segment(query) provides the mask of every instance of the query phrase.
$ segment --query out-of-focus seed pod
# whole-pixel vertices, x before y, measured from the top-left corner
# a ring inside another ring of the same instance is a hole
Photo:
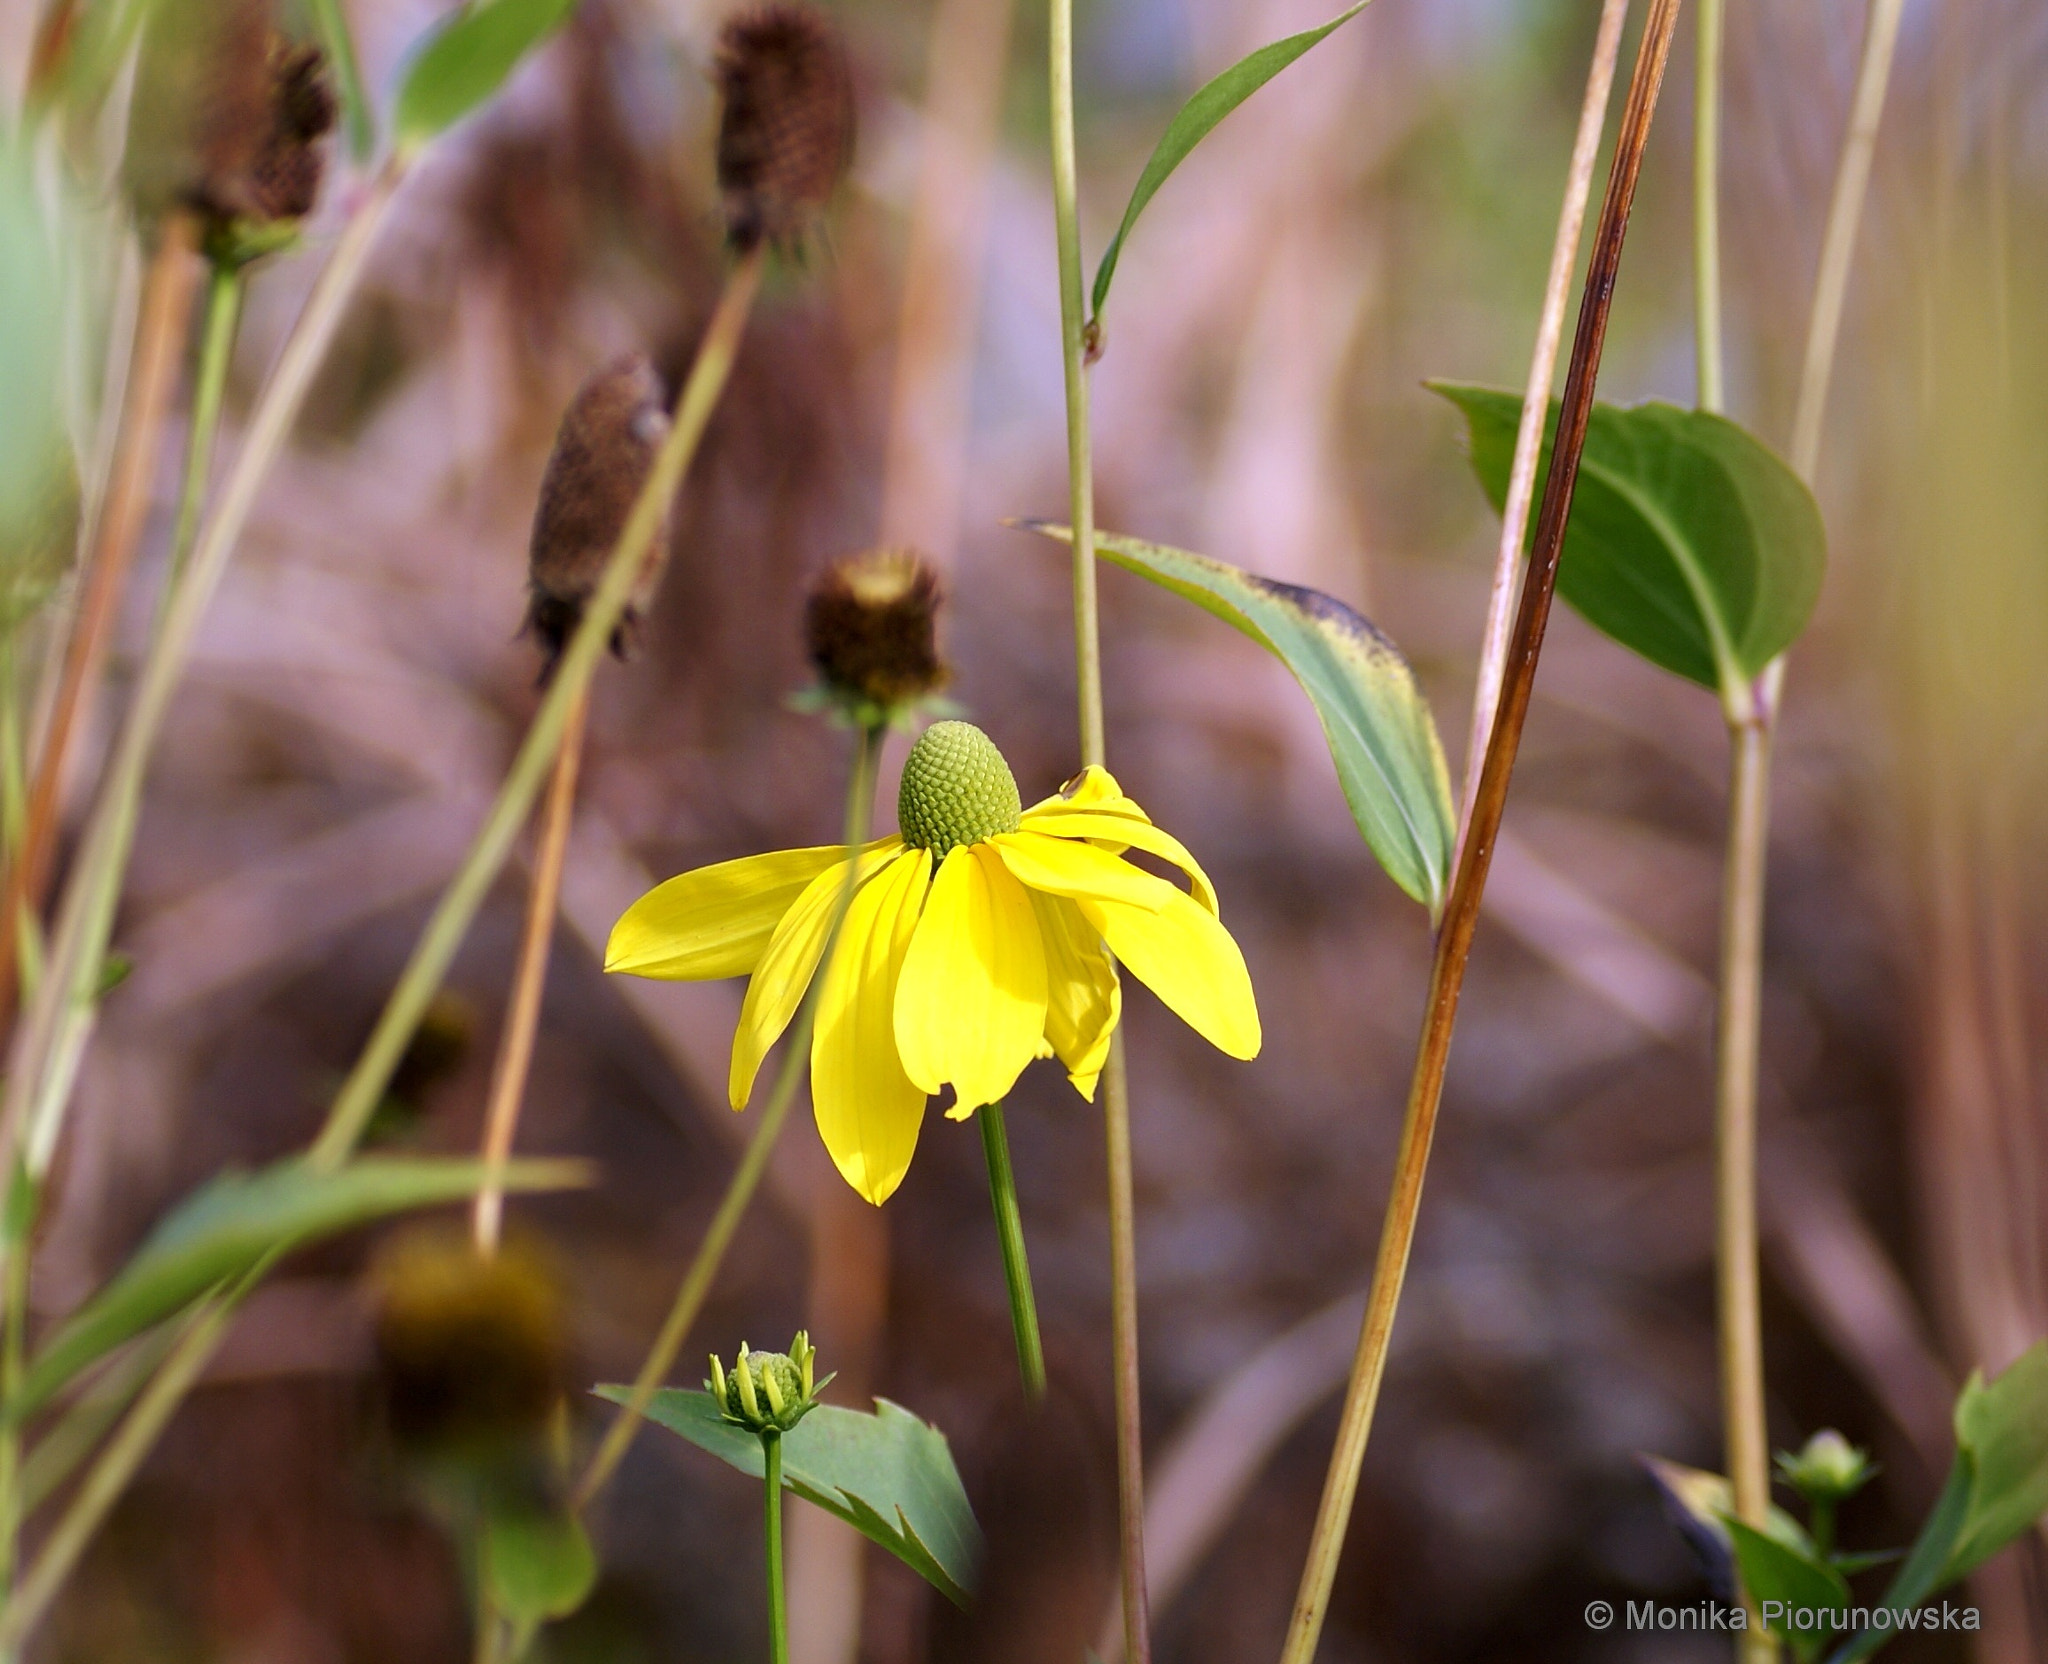
[[[530,598],[525,627],[539,639],[545,655],[544,681],[577,627],[644,484],[670,424],[660,378],[645,354],[635,354],[601,369],[586,382],[565,412],[543,480],[530,543]],[[622,659],[657,584],[669,541],[666,523],[658,535],[610,646]]]
[[[158,7],[148,27],[138,67],[122,174],[139,216],[148,222],[177,207],[198,213],[206,223],[208,245],[217,256],[247,258],[279,243],[315,203],[324,170],[322,141],[334,126],[338,110],[318,47],[294,42],[276,27],[274,0],[188,0]]]
[[[858,720],[883,722],[943,687],[947,673],[936,649],[936,614],[941,598],[936,573],[912,551],[905,549],[882,549],[851,556],[828,568],[811,592],[806,609],[806,646],[830,695]]]
[[[765,241],[782,246],[798,239],[822,211],[851,162],[855,105],[845,48],[833,27],[816,12],[792,6],[773,6],[730,20],[720,37],[716,74],[723,104],[717,151],[717,169],[731,244],[743,251]]]
[[[561,1291],[542,1258],[514,1239],[488,1260],[479,1255],[467,1234],[444,1228],[422,1228],[404,1235],[384,1254],[375,1270],[377,1383],[385,1422],[398,1449],[414,1457],[435,1462],[516,1463],[536,1450],[566,1392],[568,1348]]]

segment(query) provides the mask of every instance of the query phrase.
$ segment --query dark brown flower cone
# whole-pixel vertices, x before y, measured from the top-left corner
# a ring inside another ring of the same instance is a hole
[[[936,575],[910,550],[888,549],[853,556],[830,567],[813,590],[805,611],[808,653],[825,683],[840,695],[884,709],[896,708],[935,692],[945,681],[945,669],[936,651],[935,624],[940,595]]]
[[[336,108],[318,48],[294,43],[276,27],[274,0],[189,0],[157,8],[140,57],[123,173],[139,215],[149,220],[176,206],[196,210],[220,228],[240,223],[269,224],[303,217],[314,206],[325,165],[320,142],[335,124]]]
[[[564,415],[542,484],[530,545],[530,597],[526,626],[543,644],[545,678],[579,623],[640,492],[670,424],[660,378],[645,354],[635,354],[601,369],[584,384]],[[669,539],[665,523],[656,538],[611,647],[622,658],[657,583]]]
[[[844,47],[833,27],[814,11],[776,5],[732,20],[721,34],[717,70],[723,107],[716,163],[731,243],[742,250],[764,241],[784,246],[801,237],[824,208],[851,161],[854,130],[852,82]]]

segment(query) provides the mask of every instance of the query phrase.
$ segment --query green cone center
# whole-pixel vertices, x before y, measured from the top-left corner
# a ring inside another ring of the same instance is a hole
[[[898,824],[907,845],[930,850],[939,861],[954,848],[979,842],[996,834],[1016,831],[1020,825],[1021,800],[1012,771],[994,743],[977,727],[961,721],[941,721],[929,727],[912,748],[903,769],[898,804]]]
[[[734,1416],[745,1416],[745,1406],[738,1379],[739,1372],[746,1369],[751,1374],[759,1415],[770,1418],[775,1414],[767,1394],[767,1380],[772,1375],[783,1406],[783,1414],[804,1402],[801,1371],[787,1354],[755,1351],[737,1363],[727,1382],[727,1411]]]

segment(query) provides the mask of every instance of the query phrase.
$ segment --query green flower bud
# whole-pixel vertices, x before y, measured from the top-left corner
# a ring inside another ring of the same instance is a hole
[[[720,1406],[726,1421],[764,1434],[789,1432],[817,1405],[812,1367],[815,1353],[804,1331],[793,1338],[789,1353],[753,1352],[742,1342],[734,1367],[728,1372],[715,1354],[710,1358],[711,1374],[705,1383],[706,1390]]]
[[[904,765],[899,793],[898,824],[907,845],[930,850],[937,862],[955,847],[977,843],[996,834],[1018,830],[1022,804],[1014,776],[999,750],[982,730],[962,721],[941,721],[928,728],[913,747]]]
[[[1831,1504],[1855,1494],[1874,1476],[1876,1470],[1866,1452],[1850,1444],[1840,1433],[1830,1428],[1815,1433],[1798,1453],[1779,1452],[1776,1461],[1781,1477],[1810,1503]]]

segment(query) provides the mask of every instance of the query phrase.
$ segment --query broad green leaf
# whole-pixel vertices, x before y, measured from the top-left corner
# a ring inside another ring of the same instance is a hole
[[[1804,1661],[1817,1655],[1840,1634],[1839,1625],[1828,1629],[1797,1627],[1780,1622],[1777,1615],[1787,1609],[1809,1612],[1847,1611],[1852,1595],[1842,1575],[1817,1555],[1788,1544],[1729,1517],[1723,1517],[1740,1567],[1744,1589],[1763,1612],[1765,1629],[1791,1644],[1796,1656]]]
[[[1099,556],[1149,579],[1228,623],[1279,657],[1306,692],[1322,723],[1347,803],[1367,843],[1395,883],[1437,915],[1445,898],[1456,820],[1442,747],[1426,701],[1399,649],[1380,631],[1347,605],[1319,591],[1264,578],[1203,556],[1114,534],[1097,533]],[[1028,520],[1023,525],[1064,542],[1072,542],[1068,527]]]
[[[27,155],[0,138],[0,566],[0,632],[12,631],[50,596],[69,567],[75,548],[79,509],[79,480],[62,407],[62,344],[67,333],[65,287],[58,257],[59,235],[36,190]]]
[[[459,1200],[473,1194],[482,1180],[483,1164],[474,1158],[366,1157],[330,1172],[319,1172],[295,1157],[254,1173],[226,1172],[209,1181],[165,1218],[112,1280],[58,1328],[33,1360],[7,1414],[16,1421],[31,1414],[82,1370],[121,1344],[180,1310],[213,1286],[254,1267],[267,1257],[393,1214]],[[517,1160],[507,1169],[507,1190],[525,1192],[570,1188],[590,1182],[590,1170],[582,1162]]]
[[[525,1631],[545,1621],[566,1616],[582,1605],[596,1582],[599,1566],[587,1534],[573,1515],[530,1508],[495,1511],[485,1520],[482,1535],[482,1564],[498,1610],[517,1627]]]
[[[1363,9],[1370,0],[1360,0],[1328,23],[1262,47],[1206,83],[1181,107],[1158,142],[1133,191],[1122,220],[1098,267],[1092,290],[1091,314],[1099,319],[1123,248],[1140,214],[1173,171],[1209,132],[1261,87]]]
[[[577,0],[470,0],[435,27],[407,64],[396,102],[393,122],[400,150],[413,150],[433,139],[493,96],[528,52],[569,17]]]
[[[1908,1611],[1971,1571],[2028,1530],[2048,1509],[2048,1340],[2034,1345],[1990,1384],[1974,1373],[1959,1397],[1953,1416],[1958,1449],[1942,1493],[1882,1603],[1895,1611]],[[1836,1654],[1837,1664],[1848,1664],[1876,1652],[1894,1632],[1871,1630]]]
[[[350,152],[359,164],[367,159],[374,149],[376,137],[375,114],[366,91],[349,24],[342,10],[342,0],[305,0],[318,38],[332,68],[339,88]]]
[[[903,1560],[959,1606],[968,1604],[981,1551],[981,1536],[943,1434],[888,1399],[878,1399],[872,1415],[826,1404],[812,1411],[781,1441],[784,1487],[842,1519]],[[649,1418],[757,1479],[766,1476],[759,1436],[725,1421],[708,1393],[668,1388],[656,1394],[648,1409]],[[631,1393],[627,1386],[598,1387],[598,1395],[622,1403]]]
[[[1811,494],[1788,466],[1759,441],[1725,417],[1654,402],[1630,408],[1598,404],[1591,418],[1558,577],[1558,592],[1597,628],[1664,668],[1728,695],[1749,682],[1798,637],[1817,600],[1825,563],[1825,531]],[[1429,384],[1466,415],[1473,467],[1497,510],[1504,502],[1522,401],[1516,393],[1441,382]],[[1546,471],[1560,407],[1553,401],[1538,478]]]

